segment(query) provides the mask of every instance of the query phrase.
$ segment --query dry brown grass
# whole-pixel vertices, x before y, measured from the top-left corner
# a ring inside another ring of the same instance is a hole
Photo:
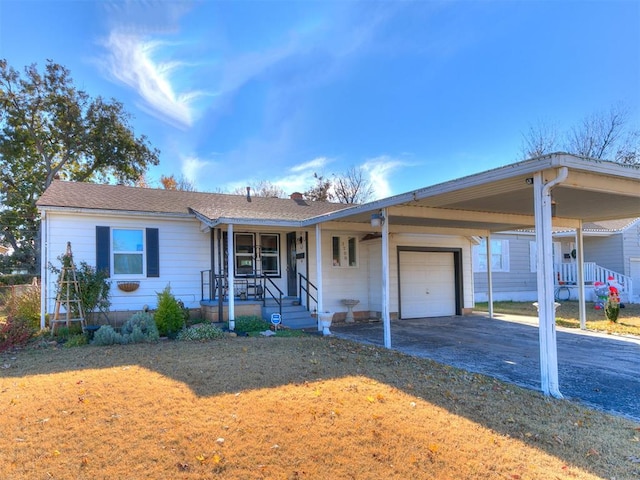
[[[617,323],[609,322],[605,317],[603,310],[594,309],[594,303],[586,302],[586,328],[591,330],[616,334],[627,334],[640,336],[640,304],[626,304],[624,308],[620,310],[620,315]],[[556,325],[573,328],[580,328],[578,302],[574,301],[561,302],[556,311]],[[505,314],[532,316],[537,316],[537,311],[532,302],[494,302],[494,312]],[[474,308],[479,311],[488,311],[488,303],[477,303]]]
[[[37,479],[379,479],[631,479],[640,475],[639,453],[640,427],[632,422],[466,372],[379,348],[340,340],[313,336],[292,338],[229,338],[208,343],[163,342],[155,345],[29,349],[0,357],[0,404],[0,478],[8,480]]]

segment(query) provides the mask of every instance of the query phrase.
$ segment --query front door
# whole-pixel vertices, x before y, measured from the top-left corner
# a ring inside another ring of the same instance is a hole
[[[296,232],[291,232],[287,234],[287,291],[288,296],[295,297],[297,296],[297,270],[296,247]]]

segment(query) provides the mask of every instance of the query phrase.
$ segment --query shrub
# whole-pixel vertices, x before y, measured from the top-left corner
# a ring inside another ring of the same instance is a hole
[[[138,312],[131,317],[124,325],[121,330],[123,336],[128,339],[128,343],[156,342],[159,338],[159,332],[153,316],[151,314],[144,312]]]
[[[27,287],[20,292],[13,293],[9,297],[6,305],[7,315],[8,318],[13,317],[22,321],[25,321],[34,332],[40,328],[40,286],[36,284]]]
[[[76,269],[76,278],[78,282],[79,292],[79,298],[74,289],[70,292],[72,299],[79,299],[82,305],[85,315],[93,311],[107,312],[110,306],[110,283],[108,279],[108,273],[105,271],[99,271],[85,262],[81,262]],[[63,255],[57,258],[64,266],[69,267],[71,260],[67,255]],[[54,274],[59,276],[62,270],[49,263],[49,270]],[[73,313],[77,315],[78,311]]]
[[[17,317],[8,317],[5,323],[0,324],[0,352],[25,345],[33,335],[35,331],[30,325],[28,321]]]
[[[88,340],[86,335],[82,334],[77,334],[68,338],[68,340],[64,343],[64,347],[69,348],[82,346],[88,344]]]
[[[170,286],[167,286],[162,292],[158,293],[158,303],[154,317],[160,335],[175,338],[184,325],[184,318],[182,309],[173,295],[170,290]]]
[[[270,328],[270,324],[258,316],[245,315],[236,317],[235,322],[235,330],[242,332],[256,332],[268,330]],[[227,327],[228,327],[228,322],[226,323]]]
[[[220,338],[224,336],[224,332],[219,328],[209,323],[202,324],[199,324],[182,330],[178,335],[178,340],[195,341],[200,341]]]
[[[93,342],[94,345],[103,346],[107,346],[117,344],[121,344],[125,343],[125,339],[121,334],[117,332],[109,325],[103,325],[95,332]]]

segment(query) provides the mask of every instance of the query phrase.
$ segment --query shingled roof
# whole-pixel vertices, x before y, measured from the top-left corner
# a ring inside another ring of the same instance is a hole
[[[197,215],[213,222],[220,218],[240,220],[279,221],[300,221],[346,208],[350,205],[326,202],[318,202],[292,198],[286,199],[223,194],[131,187],[127,186],[72,182],[55,180],[46,190],[36,203],[40,209],[55,208],[66,208],[158,214]]]

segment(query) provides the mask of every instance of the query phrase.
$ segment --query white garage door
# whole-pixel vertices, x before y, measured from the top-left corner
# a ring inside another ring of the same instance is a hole
[[[400,287],[401,317],[406,319],[455,315],[455,288],[454,255],[450,252],[421,252],[401,251],[400,256]]]

